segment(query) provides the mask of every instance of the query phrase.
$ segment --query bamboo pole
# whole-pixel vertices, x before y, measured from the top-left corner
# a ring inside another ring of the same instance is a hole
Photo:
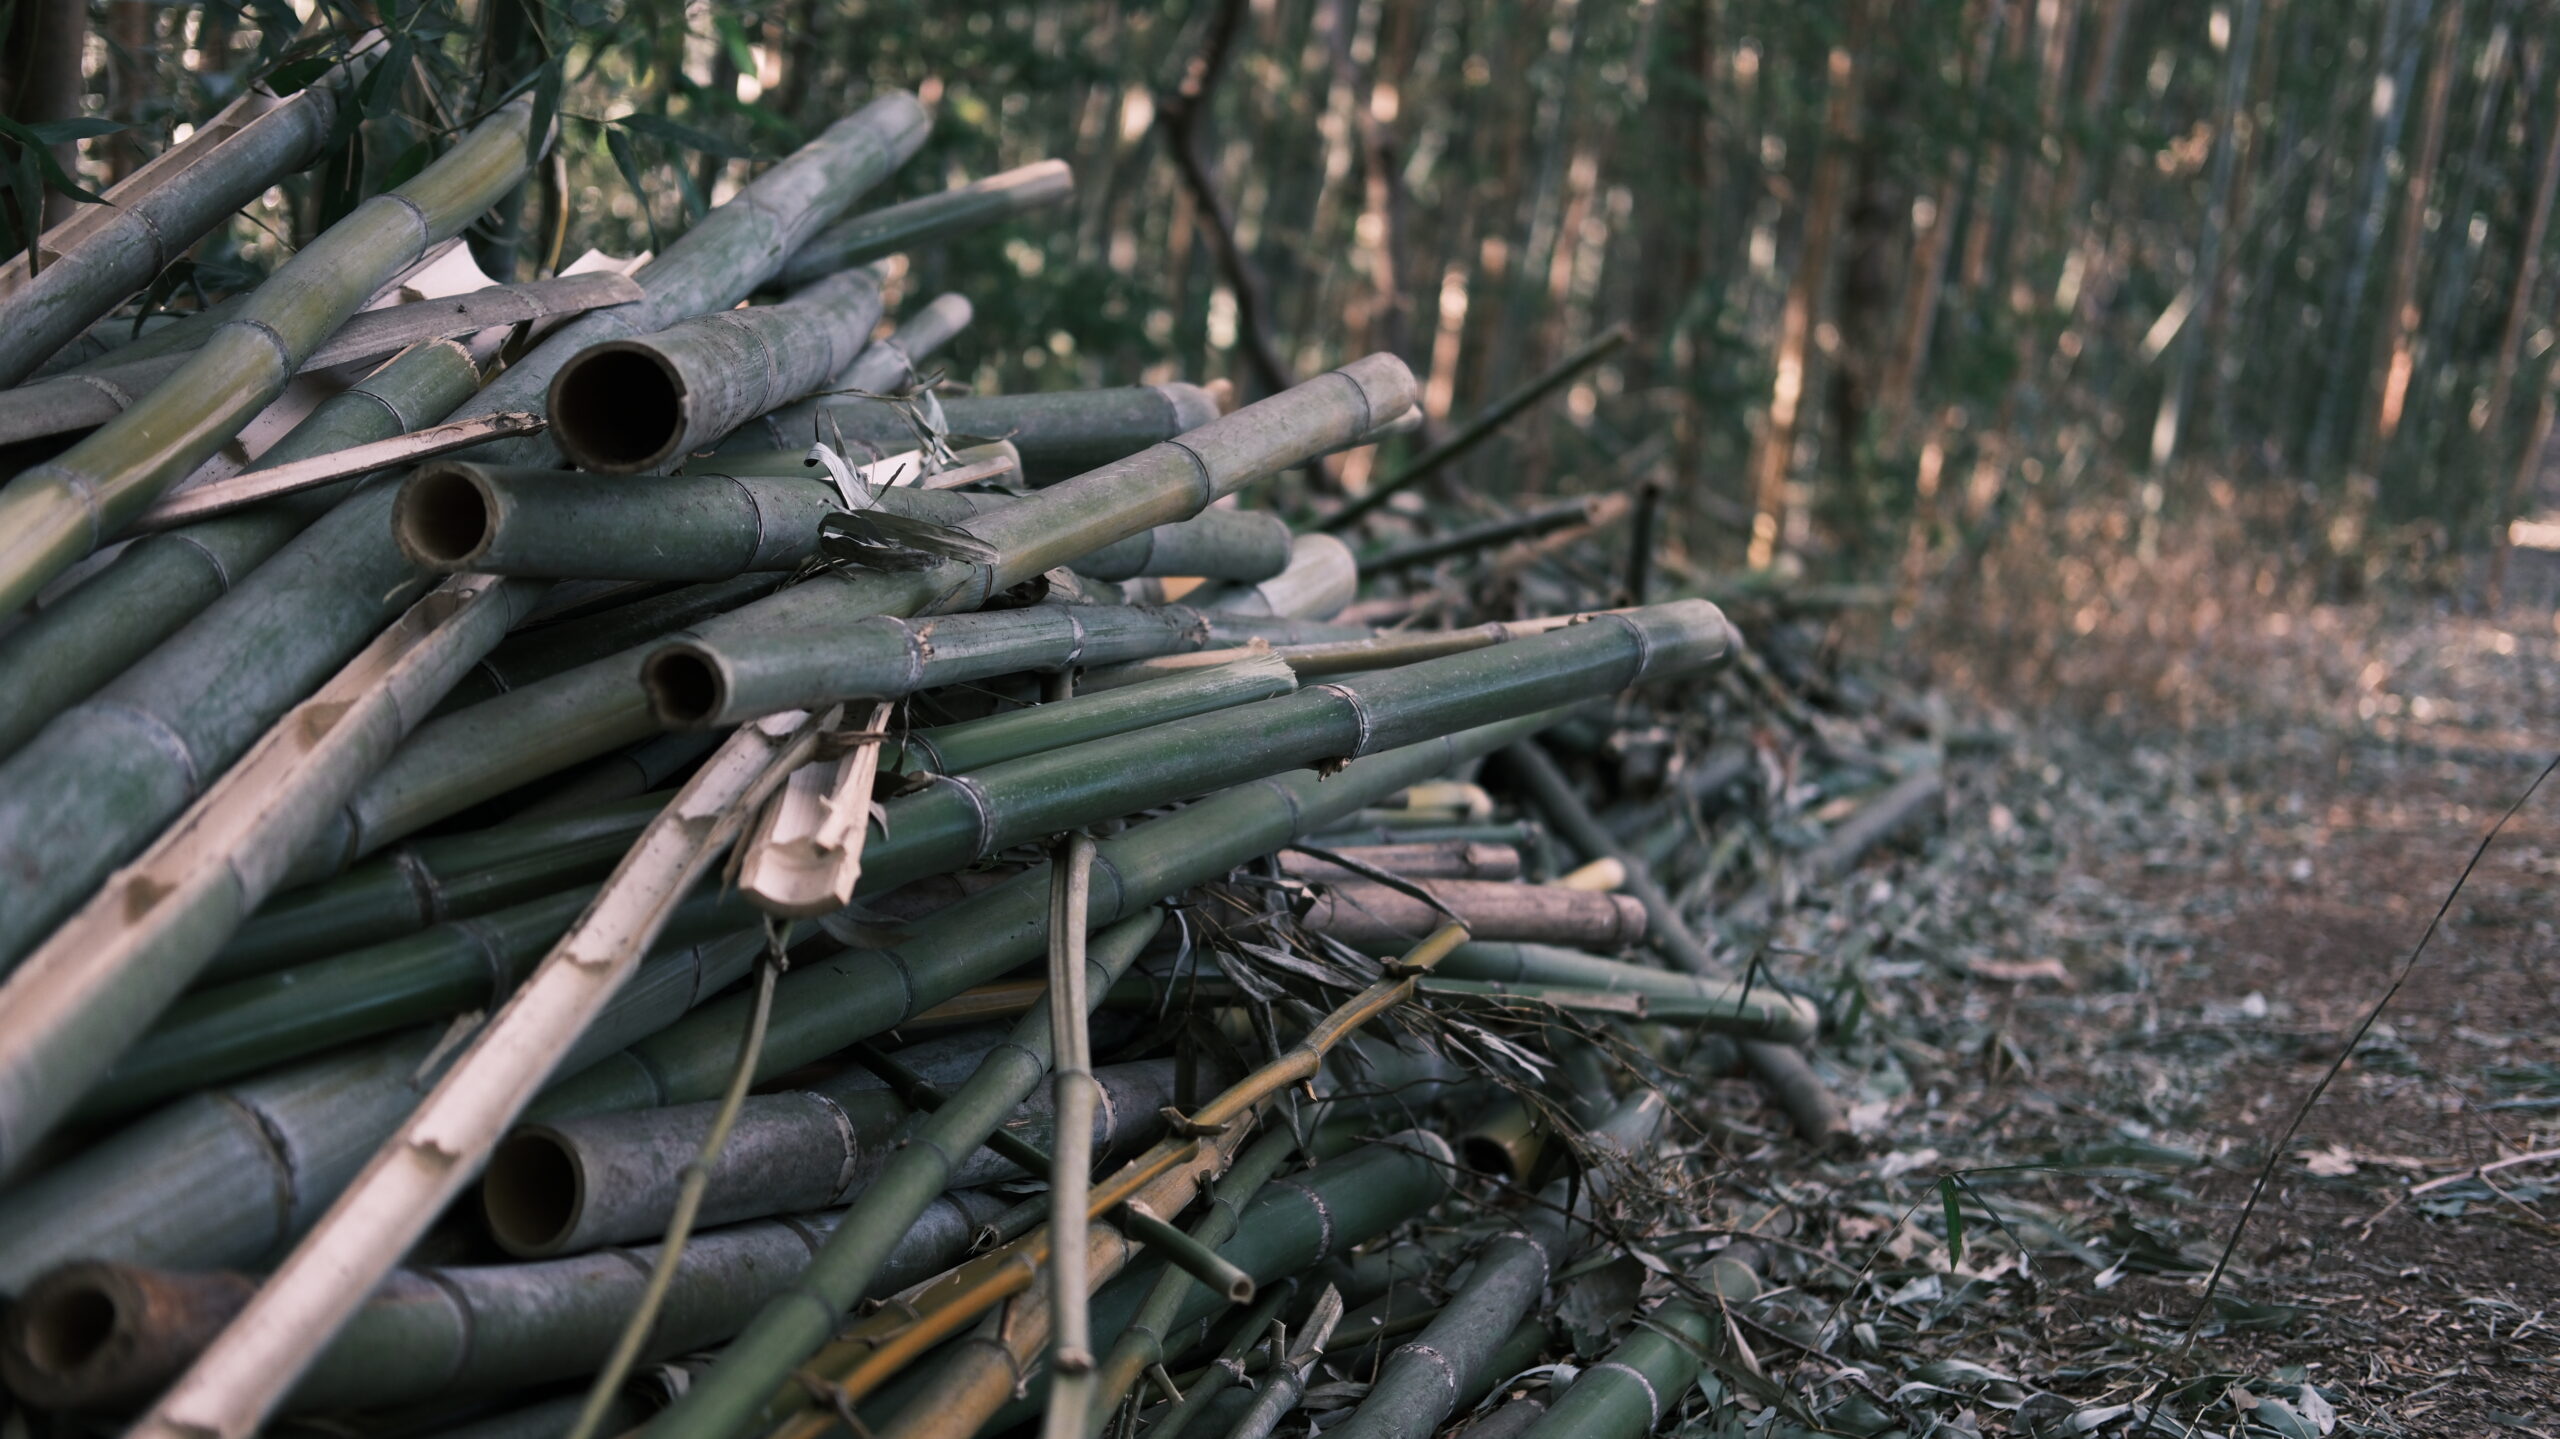
[[[106,192],[107,204],[81,207],[69,221],[46,232],[36,244],[42,267],[30,276],[23,264],[0,268],[0,386],[16,385],[88,327],[175,262],[188,247],[284,177],[306,168],[321,152],[337,121],[345,90],[364,76],[380,53],[367,46],[292,96],[280,98],[263,86],[252,87],[178,144]]]
[[[0,688],[0,757],[16,751],[58,714],[110,682],[189,622],[342,497],[342,491],[306,492],[260,508],[136,541],[99,573],[0,638],[0,671],[12,679]],[[385,438],[431,423],[467,398],[479,382],[479,369],[463,345],[447,341],[411,349],[327,401],[261,457],[260,466],[280,465]]]
[[[948,190],[842,220],[813,238],[792,255],[780,278],[787,287],[804,286],[841,270],[905,250],[946,240],[1038,209],[1068,201],[1075,194],[1073,173],[1065,161],[1049,159],[1010,169]]]
[[[560,449],[579,467],[603,473],[632,474],[660,469],[716,441],[757,416],[816,390],[855,360],[881,316],[880,274],[869,267],[827,277],[778,304],[704,314],[647,335],[593,344],[566,362],[552,380],[546,404]]]
[[[1648,910],[1650,942],[1687,974],[1706,979],[1716,967],[1673,901],[1641,861],[1627,852],[1601,825],[1544,751],[1528,743],[1506,751],[1506,760],[1527,787],[1532,802],[1570,843],[1592,858],[1614,857],[1625,867],[1628,889]],[[1746,1041],[1741,1045],[1746,1061],[1811,1145],[1827,1146],[1841,1130],[1837,1103],[1798,1050],[1764,1041]]]
[[[783,572],[762,572],[655,593],[585,614],[543,622],[536,618],[503,641],[447,696],[432,718],[484,701],[594,660],[685,629],[769,594],[790,577]]]
[[[1339,613],[1356,595],[1359,577],[1358,562],[1346,544],[1327,534],[1302,534],[1293,541],[1289,564],[1278,574],[1249,588],[1228,591],[1208,601],[1210,607],[1238,613],[1328,619]]]
[[[1050,1167],[1051,1245],[1050,1365],[1053,1378],[1042,1430],[1047,1439],[1082,1439],[1085,1404],[1093,1390],[1095,1357],[1089,1324],[1086,1214],[1093,1166],[1092,1121],[1096,1100],[1087,1023],[1090,996],[1084,984],[1086,933],[1095,849],[1089,836],[1069,834],[1052,868],[1052,907],[1048,931],[1052,1078],[1057,1126]]]
[[[267,1262],[314,1221],[418,1101],[423,1083],[440,1069],[459,1030],[431,1027],[304,1063],[227,1088],[202,1090],[149,1115],[0,1194],[0,1293],[17,1293],[39,1273],[73,1259],[94,1259],[195,1268]],[[573,1074],[668,1025],[742,976],[765,943],[760,933],[654,954],[560,1067]]]
[[[907,388],[921,378],[918,366],[963,331],[974,317],[974,308],[964,295],[946,292],[913,312],[886,337],[871,344],[831,383],[832,390],[880,393]],[[783,433],[780,426],[769,422],[758,429],[777,435]]]
[[[1500,992],[1506,986],[1559,989],[1672,1001],[1712,1012],[1725,1012],[1751,1036],[1783,1043],[1804,1043],[1817,1033],[1820,1017],[1815,1005],[1764,983],[1713,980],[1537,944],[1478,942],[1463,946],[1439,969],[1441,979],[1492,986],[1484,992]]]
[[[401,548],[417,565],[441,572],[481,572],[545,578],[707,582],[759,571],[788,573],[818,557],[820,520],[843,509],[843,497],[821,479],[706,474],[671,476],[585,474],[446,461],[423,466],[405,481],[391,521]]]
[[[223,326],[144,403],[126,411],[60,456],[26,470],[0,491],[0,612],[17,609],[49,579],[114,535],[128,520],[210,455],[280,393],[304,356],[316,348],[382,284],[418,258],[428,246],[457,233],[520,177],[527,164],[531,98],[510,103],[411,181],[366,203],[279,268],[238,317]]]
[[[1674,1300],[1639,1318],[1639,1328],[1599,1363],[1583,1369],[1559,1399],[1523,1431],[1523,1439],[1637,1439],[1652,1432],[1697,1379],[1701,1366],[1699,1358],[1720,1335],[1721,1325],[1689,1304]]]
[[[800,1302],[768,1304],[724,1354],[659,1420],[665,1439],[735,1433],[752,1419],[797,1365],[828,1339],[852,1301],[875,1286],[878,1271],[924,1204],[946,1187],[965,1160],[992,1134],[1003,1117],[1032,1093],[1054,1054],[1048,997],[1030,1009],[962,1087],[912,1133],[865,1190],[860,1219],[846,1226],[814,1257],[800,1284]],[[1162,911],[1146,907],[1132,919],[1116,922],[1087,952],[1088,996],[1101,994],[1129,966],[1162,921]]]
[[[1497,881],[1436,880],[1420,886],[1468,922],[1470,929],[1483,940],[1621,946],[1639,942],[1645,933],[1646,911],[1639,901],[1627,896]],[[1440,911],[1410,895],[1365,878],[1323,884],[1301,907],[1299,917],[1305,928],[1362,949],[1393,950],[1439,924]]]
[[[1116,462],[1219,419],[1219,410],[1207,392],[1194,385],[1170,383],[1110,389],[946,398],[939,402],[950,435],[1011,440],[1022,453],[1027,481],[1042,485]],[[720,452],[803,447],[814,439],[835,446],[841,438],[847,456],[896,454],[915,448],[915,433],[906,412],[895,404],[871,398],[823,396],[773,413],[767,421],[783,438],[774,441],[763,424],[744,428],[718,447]]]
[[[404,733],[421,696],[435,695],[520,615],[531,597],[503,582],[462,576],[433,591],[302,705],[287,714],[159,840],[31,955],[0,988],[0,1173],[22,1164],[28,1151],[188,983],[275,885],[284,864],[360,778],[381,762]]]
[[[1303,882],[1335,882],[1362,876],[1368,870],[1382,870],[1406,879],[1514,880],[1520,877],[1521,863],[1516,847],[1461,841],[1436,843],[1348,847],[1338,852],[1341,864],[1301,849],[1283,853],[1278,860],[1283,874]]]
[[[1085,677],[1088,689],[1102,689],[1254,656],[1276,659],[1302,678],[1371,671],[1442,657],[1549,631],[1590,618],[1586,613],[1508,622],[1494,622],[1453,631],[1419,631],[1369,635],[1358,639],[1321,641],[1168,656],[1098,670]]]
[[[288,1397],[288,1411],[383,1407],[512,1391],[591,1373],[607,1359],[658,1246],[519,1264],[394,1270],[360,1306]],[[250,1302],[258,1281],[236,1272],[193,1273],[93,1263],[58,1270],[29,1291],[0,1342],[0,1367],[16,1392],[53,1408],[112,1411],[146,1401]],[[643,1353],[660,1358],[719,1343],[792,1282],[849,1214],[839,1211],[743,1224],[697,1237],[673,1271],[669,1299]],[[885,1293],[931,1275],[966,1254],[973,1231],[1003,1206],[992,1196],[959,1190],[929,1202],[882,1269],[874,1288]],[[114,1316],[108,1333],[83,1346],[82,1313],[102,1301]]]
[[[135,1435],[250,1435],[262,1424],[383,1275],[477,1170],[497,1140],[633,969],[683,894],[743,827],[745,814],[816,742],[806,715],[773,716],[731,738],[649,826],[582,916],[253,1299],[134,1428]]]
[[[1068,744],[1123,734],[1292,692],[1298,684],[1289,666],[1267,655],[1230,660],[1217,666],[1118,688],[1105,694],[1080,693],[1074,697],[1008,713],[911,732],[898,741],[888,766],[902,773],[961,774]]]

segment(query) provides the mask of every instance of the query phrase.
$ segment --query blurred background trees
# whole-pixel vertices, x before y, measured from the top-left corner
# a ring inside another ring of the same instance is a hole
[[[931,148],[897,183],[918,192],[1054,155],[1075,168],[1074,205],[906,259],[909,295],[968,276],[980,320],[952,353],[951,378],[989,390],[1228,377],[1249,397],[1369,349],[1394,349],[1425,375],[1433,423],[1449,427],[1618,323],[1635,341],[1445,477],[1442,502],[1478,506],[1666,481],[1673,571],[1961,584],[1999,547],[2079,513],[2114,517],[2082,539],[2138,553],[2196,507],[2219,507],[2326,584],[2435,572],[2486,552],[2527,497],[2554,411],[2549,217],[2560,172],[2560,35],[2536,0],[1209,0],[1194,3],[628,0],[442,0],[319,13],[279,0],[12,0],[1,83],[13,243],[46,186],[38,157],[79,116],[123,126],[64,145],[66,181],[98,188],[253,80],[304,81],[350,25],[380,24],[396,38],[332,157],[169,275],[151,301],[183,308],[248,282],[369,186],[415,169],[476,112],[530,86],[564,119],[558,164],[474,240],[493,275],[529,275],[592,246],[623,253],[661,243],[768,157],[885,84],[915,87],[939,113]],[[1327,480],[1356,491],[1374,472],[1357,454]],[[74,77],[62,28],[85,24]]]

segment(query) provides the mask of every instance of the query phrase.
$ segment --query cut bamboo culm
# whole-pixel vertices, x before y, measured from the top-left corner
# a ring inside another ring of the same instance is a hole
[[[1072,198],[1074,191],[1073,173],[1063,160],[1038,161],[928,196],[848,218],[826,229],[794,254],[782,274],[783,284],[795,287],[812,283],[845,268],[866,263],[909,248],[946,240]]]
[[[1470,880],[1437,880],[1422,886],[1450,910],[1460,915],[1479,938],[1613,948],[1641,941],[1646,929],[1646,911],[1631,897],[1545,886]],[[1299,913],[1307,929],[1364,949],[1397,949],[1439,924],[1440,912],[1418,898],[1372,880],[1354,879],[1323,885]]]

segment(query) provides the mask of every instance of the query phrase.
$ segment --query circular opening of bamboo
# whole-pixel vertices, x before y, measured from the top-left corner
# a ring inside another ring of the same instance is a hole
[[[686,389],[682,377],[662,356],[647,348],[626,341],[600,343],[571,359],[556,375],[550,391],[548,412],[554,438],[574,463],[593,472],[629,473],[652,469],[672,459],[684,438]]]
[[[584,1209],[584,1176],[566,1144],[547,1131],[533,1128],[508,1136],[491,1156],[482,1187],[483,1207],[493,1235],[511,1253],[534,1256],[551,1252],[568,1239]]]
[[[18,1349],[24,1362],[39,1374],[56,1378],[77,1374],[101,1354],[117,1332],[121,1311],[113,1294],[97,1283],[67,1283],[41,1287],[24,1297],[16,1323]]]
[[[660,648],[645,658],[641,681],[659,722],[672,729],[700,728],[711,723],[727,704],[728,688],[724,673],[710,655],[694,647],[679,643]]]
[[[481,554],[493,537],[495,504],[478,477],[465,468],[424,468],[403,485],[395,505],[394,525],[402,547],[414,559],[432,568],[464,567]]]

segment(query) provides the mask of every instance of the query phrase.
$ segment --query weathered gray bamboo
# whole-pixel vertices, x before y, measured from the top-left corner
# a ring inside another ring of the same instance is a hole
[[[1370,427],[1370,413],[1414,402],[1411,372],[1391,356],[1372,356],[1084,476],[966,520],[967,531],[1000,552],[998,563],[979,567],[952,561],[914,572],[832,571],[704,623],[690,637],[708,641],[762,629],[811,631],[872,616],[975,609],[1004,590],[1148,528],[1188,518],[1219,497]],[[627,650],[429,724],[369,782],[319,848],[340,866],[429,822],[574,761],[647,736],[656,728],[645,693],[632,683],[641,655]],[[915,495],[917,501],[962,501],[958,494]],[[492,746],[491,735],[508,736],[509,746]]]
[[[1601,994],[1634,995],[1730,1014],[1739,1028],[1727,1031],[1782,1043],[1801,1043],[1814,1037],[1821,1018],[1814,1004],[1763,983],[1709,979],[1533,943],[1474,942],[1460,947],[1439,968],[1434,979],[1488,985],[1488,992],[1500,992],[1501,987],[1566,988]]]
[[[370,46],[288,98],[260,86],[252,87],[195,131],[107,192],[107,204],[81,207],[70,221],[42,235],[43,265],[31,278],[21,264],[0,281],[0,386],[14,385],[179,258],[185,249],[287,175],[298,173],[318,157],[335,127],[345,89],[363,76],[382,52]]]
[[[1485,940],[1621,946],[1642,940],[1647,912],[1632,897],[1526,884],[1455,879],[1430,881],[1422,886],[1468,924],[1471,933]],[[1371,880],[1354,878],[1321,886],[1302,907],[1299,920],[1310,930],[1367,950],[1388,951],[1403,948],[1445,921],[1441,912],[1408,894]]]
[[[909,773],[963,773],[1042,751],[1119,734],[1288,693],[1296,688],[1296,678],[1286,665],[1266,656],[1231,661],[1219,666],[1126,687],[1102,695],[1081,695],[1000,715],[915,731],[894,742],[890,769]]]
[[[0,1174],[13,1169],[115,1059],[194,978],[250,912],[274,889],[287,862],[360,780],[386,757],[419,713],[524,612],[531,596],[512,582],[459,576],[429,593],[302,705],[289,712],[133,863],[118,874],[0,984]]]
[[[224,1088],[199,1090],[99,1141],[58,1165],[0,1191],[0,1293],[14,1294],[47,1268],[82,1258],[198,1269],[269,1261],[319,1216],[411,1109],[453,1048],[446,1028],[431,1026]],[[569,1075],[667,1025],[743,976],[766,943],[760,932],[653,955],[560,1066]]]
[[[871,344],[829,384],[829,390],[868,393],[886,393],[904,389],[922,379],[920,365],[966,328],[975,312],[965,296],[947,292],[914,311],[885,338]],[[815,401],[804,401],[763,418],[752,430],[778,444],[790,444],[792,436],[811,441],[828,438],[809,428],[788,431],[779,418],[796,413],[805,405],[814,405]]]
[[[1522,872],[1519,851],[1511,846],[1462,841],[1440,843],[1349,847],[1337,852],[1345,859],[1370,870],[1382,870],[1406,879],[1515,880]],[[1281,872],[1292,878],[1312,883],[1331,883],[1365,876],[1362,870],[1355,870],[1297,849],[1280,855]]]
[[[478,572],[561,579],[716,581],[756,571],[789,572],[817,557],[820,519],[844,508],[843,498],[822,480],[710,474],[679,476],[597,475],[447,462],[424,465],[404,483],[392,521],[402,549],[420,566],[443,572]]]
[[[1491,1357],[1544,1293],[1551,1278],[1579,1246],[1571,1219],[1592,1209],[1615,1178],[1603,1168],[1583,1177],[1567,1176],[1547,1188],[1540,1206],[1523,1214],[1519,1229],[1490,1239],[1476,1251],[1470,1275],[1442,1311],[1417,1337],[1388,1356],[1353,1415],[1328,1430],[1350,1439],[1426,1439],[1447,1417],[1463,1392],[1501,1376],[1488,1374]],[[1659,1129],[1667,1110],[1660,1093],[1648,1090],[1621,1104],[1591,1136],[1598,1146],[1625,1156],[1642,1152]]]
[[[1283,574],[1292,559],[1292,535],[1285,521],[1270,512],[1211,509],[1179,525],[1159,527],[1086,557],[1075,565],[1079,573],[1114,581],[1144,576],[1189,576],[1254,584]]]
[[[1945,793],[1941,768],[1933,763],[1909,773],[1850,816],[1798,861],[1802,871],[1815,880],[1835,879],[1853,869],[1865,853],[1909,827],[1928,819]]]
[[[1549,756],[1534,744],[1521,744],[1506,753],[1505,763],[1527,788],[1531,802],[1586,858],[1614,857],[1625,867],[1628,889],[1648,910],[1648,940],[1686,973],[1705,979],[1718,967],[1693,934],[1675,902],[1654,879],[1649,869],[1611,837]],[[1746,1062],[1809,1142],[1826,1146],[1838,1134],[1841,1120],[1836,1101],[1797,1049],[1764,1041],[1745,1041],[1742,1046]]]
[[[945,398],[940,402],[949,435],[1010,440],[1021,450],[1029,483],[1047,484],[1118,461],[1219,419],[1218,407],[1205,389],[1179,383],[1113,389]],[[804,446],[812,438],[834,445],[840,436],[855,461],[915,449],[915,432],[903,410],[888,401],[855,397],[822,397],[770,415],[786,449]],[[721,451],[763,449],[775,443],[765,425],[749,425],[719,447]],[[1355,436],[1346,435],[1323,446],[1328,449]],[[1365,434],[1372,427],[1365,422],[1355,434]]]
[[[134,542],[95,575],[0,638],[0,669],[11,681],[0,687],[0,757],[15,751],[56,715],[96,691],[185,625],[345,495],[350,486],[299,494],[242,514],[230,515]],[[479,383],[479,370],[463,345],[445,340],[410,349],[321,406],[261,458],[261,465],[288,463],[401,433],[431,423],[467,398]]]
[[[697,316],[651,334],[591,345],[563,365],[551,383],[547,407],[557,444],[575,463],[588,470],[626,475],[658,469],[703,448],[756,417],[818,389],[856,359],[881,315],[880,275],[869,267],[843,271],[809,286],[782,303]]]
[[[840,270],[918,246],[939,242],[1073,197],[1074,177],[1065,161],[1050,159],[1014,168],[928,196],[847,218],[823,231],[793,255],[781,274],[785,286],[803,286]]]
[[[285,1401],[289,1411],[395,1406],[429,1400],[500,1394],[592,1372],[610,1352],[656,1254],[655,1246],[516,1265],[395,1270],[357,1312]],[[0,1352],[0,1368],[15,1391],[48,1407],[92,1412],[127,1409],[152,1396],[247,1303],[259,1280],[237,1273],[191,1273],[92,1263],[57,1271],[33,1287],[12,1314]],[[687,1246],[647,1350],[655,1358],[698,1349],[730,1337],[775,1294],[784,1292],[846,1216],[842,1211],[745,1224],[697,1236]],[[935,1273],[966,1254],[974,1229],[1002,1208],[1001,1200],[965,1190],[938,1197],[925,1208],[878,1276],[875,1291],[885,1294]],[[101,1304],[114,1316],[103,1335],[82,1323]]]
[[[0,492],[0,614],[20,607],[48,580],[113,536],[123,524],[216,450],[283,389],[304,356],[319,346],[380,286],[437,241],[457,233],[525,172],[532,102],[528,96],[505,107],[408,183],[369,201],[306,246],[274,274],[237,318],[218,329],[144,404],[128,410],[61,455],[22,472]]]
[[[593,273],[524,285],[494,286],[452,297],[416,301],[358,313],[300,361],[296,374],[389,356],[412,345],[629,302],[640,296],[635,283],[619,274]],[[0,444],[97,427],[146,399],[190,360],[194,346],[159,355],[117,361],[0,392]],[[169,503],[166,499],[144,514],[151,514]]]
[[[1359,577],[1358,563],[1347,545],[1327,534],[1306,534],[1296,537],[1288,564],[1278,575],[1249,587],[1228,590],[1204,600],[1209,607],[1238,613],[1328,619],[1340,612],[1356,595]]]

